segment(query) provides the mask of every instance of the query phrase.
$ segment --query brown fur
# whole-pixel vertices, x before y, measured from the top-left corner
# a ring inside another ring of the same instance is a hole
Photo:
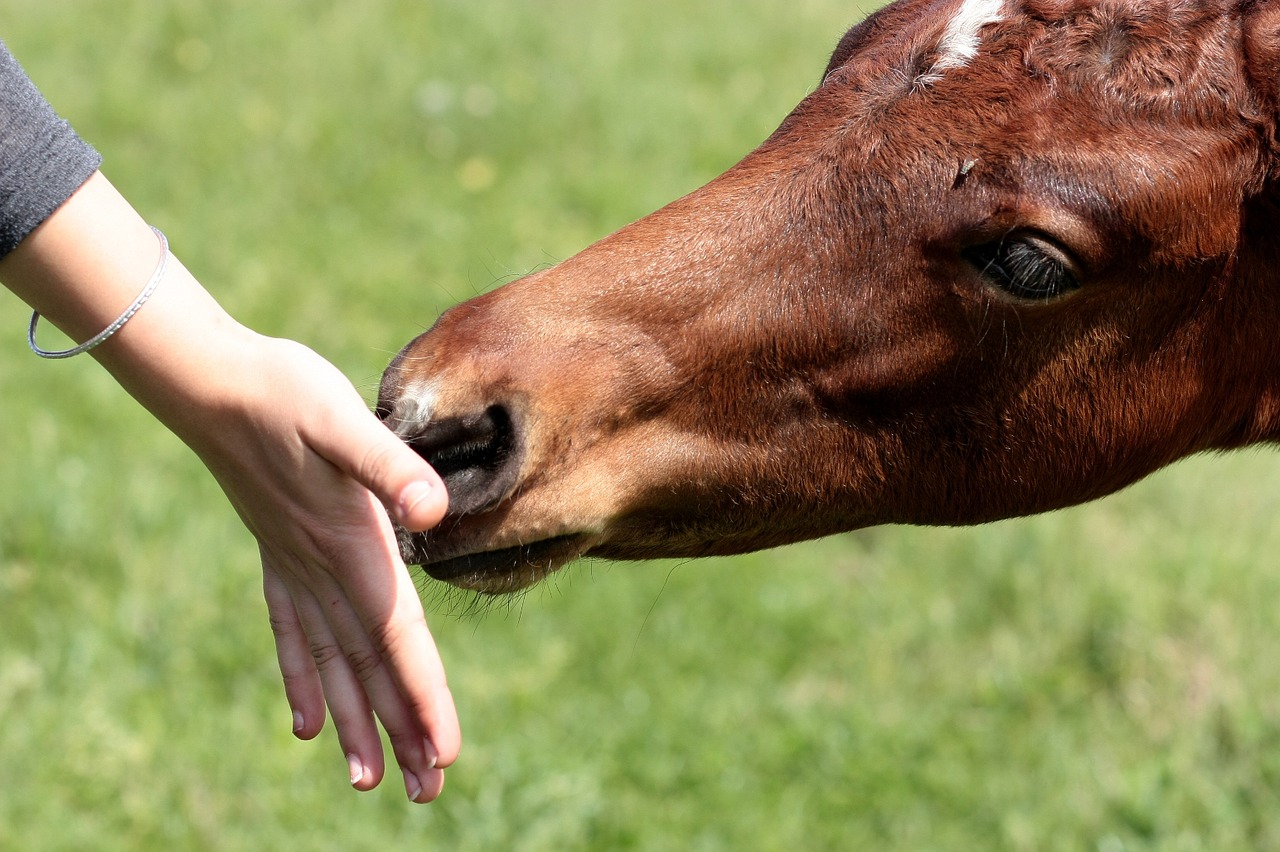
[[[511,415],[511,445],[449,484],[459,506],[478,479],[495,491],[425,537],[406,538],[406,555],[455,583],[491,592],[519,588],[579,554],[632,558],[737,553],[878,523],[959,524],[1044,511],[1103,496],[1188,453],[1275,440],[1280,431],[1280,217],[1277,206],[1280,3],[1171,0],[1010,0],[1003,20],[982,29],[982,49],[969,65],[930,77],[940,34],[957,0],[903,0],[873,15],[841,40],[822,84],[761,147],[716,181],[598,243],[570,260],[453,309],[388,367],[379,408],[389,417],[421,381],[434,386],[431,420],[391,423],[408,439],[496,407]],[[1028,231],[1048,236],[1075,259],[1082,287],[1056,300],[1028,304],[1003,294],[963,253],[971,247]]]

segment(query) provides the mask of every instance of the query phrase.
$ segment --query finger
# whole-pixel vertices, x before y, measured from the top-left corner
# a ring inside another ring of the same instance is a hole
[[[370,683],[371,698],[399,756],[414,755],[418,744],[425,742],[431,754],[430,765],[445,768],[456,760],[460,746],[460,734],[455,706],[436,647],[427,628],[416,595],[408,599],[418,613],[399,611],[380,629],[375,627],[367,634],[376,653],[386,662],[384,669],[390,687],[395,690],[393,704],[390,695],[382,696],[371,690],[383,684]],[[399,747],[402,741],[408,747],[403,753]],[[396,736],[401,730],[406,735],[402,738]],[[384,713],[384,706],[392,709]]]
[[[395,609],[385,629],[370,628],[370,636],[392,675],[415,723],[427,736],[436,753],[436,765],[441,768],[451,766],[458,757],[461,741],[457,711],[438,649],[427,626],[420,599],[407,571],[402,568],[396,573]]]
[[[437,795],[442,782],[437,767],[438,753],[427,737],[428,730],[413,711],[363,624],[344,596],[336,589],[324,597],[323,616],[345,659],[346,668],[358,680],[361,694],[353,694],[346,676],[326,681],[326,692],[341,742],[359,743],[370,707],[385,730],[404,778],[407,796],[414,801],[428,801]],[[324,655],[327,665],[336,671],[342,666],[331,649]],[[350,736],[343,730],[353,719],[355,727]],[[355,755],[362,758],[363,752],[357,749]],[[331,683],[339,688],[331,690]]]
[[[336,590],[327,596],[323,604],[307,590],[294,587],[291,591],[297,613],[307,637],[309,651],[315,664],[340,745],[348,762],[352,786],[360,790],[371,790],[381,781],[385,769],[382,749],[371,706],[363,685],[353,666],[368,667],[373,665],[368,654],[347,651],[333,629],[330,620],[336,610],[340,613],[344,606],[343,598]]]
[[[395,435],[361,404],[350,406],[337,406],[330,413],[330,421],[307,439],[318,453],[374,493],[391,512],[398,522],[409,530],[422,531],[438,524],[447,510],[448,498],[442,480],[426,461]]]
[[[325,703],[322,685],[304,632],[287,587],[273,566],[265,549],[260,549],[263,568],[263,587],[287,700],[293,712],[293,733],[301,739],[308,740],[314,738],[323,727],[325,716]]]
[[[379,518],[376,505],[370,496],[369,515],[377,520],[372,526],[381,535],[368,537],[359,551],[336,556],[338,563],[352,567],[338,578],[355,614],[360,619],[361,633],[370,642],[379,659],[384,661],[401,700],[408,708],[418,734],[427,736],[437,752],[438,765],[444,767],[454,763],[460,747],[460,734],[456,710],[437,647],[428,628],[417,590],[399,555],[394,535],[384,515]]]
[[[421,803],[426,803],[432,801],[438,797],[442,791],[444,784],[444,778],[445,774],[442,769],[436,768],[431,770],[422,781],[423,786],[420,795],[414,801]]]
[[[329,616],[376,713],[388,735],[400,765],[419,775],[434,766],[444,767],[456,760],[460,743],[457,716],[438,650],[428,629],[415,586],[391,545],[389,528],[384,533],[382,553],[368,546],[348,559],[357,569],[342,578],[348,580],[344,589],[351,610],[329,612]],[[350,624],[340,621],[347,611],[350,615]]]

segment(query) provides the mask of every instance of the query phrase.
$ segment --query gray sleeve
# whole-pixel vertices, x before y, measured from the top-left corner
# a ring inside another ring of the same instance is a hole
[[[93,148],[79,138],[68,124],[57,116],[5,46],[0,41],[0,258],[4,257],[75,192],[99,167],[102,158]]]

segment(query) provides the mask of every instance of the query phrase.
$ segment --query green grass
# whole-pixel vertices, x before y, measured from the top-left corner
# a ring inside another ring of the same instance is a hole
[[[278,682],[253,544],[200,465],[89,362],[41,364],[24,350],[22,305],[0,298],[0,435],[0,849],[820,849],[1237,850],[1280,847],[1280,571],[1280,459],[1263,452],[1189,461],[1110,500],[1050,516],[968,530],[883,529],[726,561],[577,565],[520,599],[478,616],[428,590],[464,726],[465,749],[438,804],[413,808],[395,782],[367,796],[352,793],[331,731],[314,744],[296,743]],[[13,2],[1,34],[61,111],[106,154],[106,170],[233,313],[260,330],[306,341],[371,392],[389,355],[453,302],[559,258],[715,176],[758,142],[817,80],[830,47],[859,11],[835,0],[683,3],[259,2]]]

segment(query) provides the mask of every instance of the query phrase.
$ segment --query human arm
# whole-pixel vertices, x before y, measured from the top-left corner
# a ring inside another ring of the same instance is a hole
[[[325,361],[299,344],[257,336],[231,319],[180,263],[173,261],[145,309],[93,353],[135,397],[189,444],[207,464],[260,544],[267,602],[297,735],[311,739],[322,729],[327,698],[344,752],[360,770],[356,786],[368,790],[380,781],[384,766],[373,713],[388,731],[398,762],[411,771],[405,782],[412,798],[424,801],[439,793],[440,770],[428,768],[433,752],[446,767],[459,749],[457,720],[439,659],[380,501],[407,527],[420,530],[437,522],[447,501],[436,473],[376,421],[347,380]],[[151,275],[160,252],[155,236],[124,198],[97,171],[101,158],[59,119],[0,42],[0,281],[75,339],[85,340],[112,323]]]
[[[439,794],[443,768],[453,761],[460,746],[456,712],[413,584],[401,560],[384,503],[404,526],[422,530],[439,521],[447,502],[436,473],[370,415],[355,389],[330,364],[296,343],[262,337],[235,323],[175,258],[146,307],[92,353],[134,397],[193,448],[210,469],[261,546],[266,595],[287,694],[300,738],[314,737],[323,725],[326,699],[358,789],[370,789],[382,779],[383,759],[374,713],[387,731],[411,797],[424,802]],[[0,262],[0,281],[76,340],[85,340],[116,318],[153,272],[161,251],[152,230],[99,172]]]

